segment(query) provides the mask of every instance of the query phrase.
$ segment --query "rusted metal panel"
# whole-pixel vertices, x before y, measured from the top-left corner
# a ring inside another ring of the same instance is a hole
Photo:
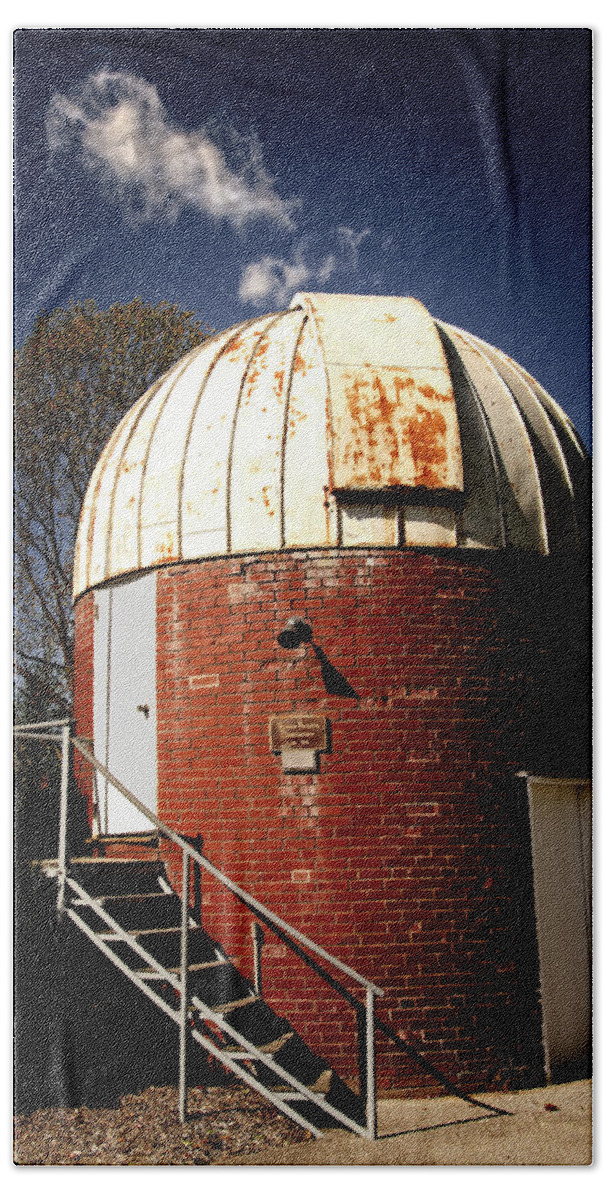
[[[148,443],[147,439],[142,442],[136,436],[145,415],[160,392],[167,396],[169,386],[166,377],[157,382],[145,395],[142,403],[135,406],[126,417],[129,422],[129,434],[124,443],[117,469],[107,522],[107,553],[106,578],[137,569],[139,537],[138,532],[138,518],[142,472]]]
[[[88,486],[80,516],[75,551],[73,570],[73,595],[77,596],[86,590],[89,585],[88,556],[88,548],[92,526],[94,509],[94,496],[96,485],[102,470],[102,461],[101,457],[95,468]]]
[[[327,377],[320,344],[314,325],[305,317],[294,359],[285,433],[283,490],[284,544],[288,547],[320,547],[338,544],[337,504],[330,491]]]
[[[103,573],[96,579],[92,569],[92,558],[93,544],[96,528],[101,545],[102,540],[107,541],[107,525],[106,514],[98,505],[98,497],[105,477],[106,467],[110,460],[117,442],[121,437],[124,428],[129,426],[131,415],[130,411],[118,425],[106,444],[92,475],[87,491],[81,514],[77,538],[78,546],[78,582],[75,574],[74,581],[74,596],[107,576]],[[145,404],[147,398],[145,394],[136,405],[139,411]]]
[[[497,456],[497,478],[500,501],[505,521],[508,544],[523,549],[533,549],[545,554],[549,552],[543,501],[538,471],[532,447],[523,420],[513,396],[497,371],[485,356],[467,337],[452,327],[442,324],[455,346],[482,405],[490,428]]]
[[[330,401],[332,489],[373,490],[403,486],[462,490],[463,485],[460,440],[453,388],[442,346],[432,318],[419,302],[411,299],[298,294],[291,303],[303,306],[316,325],[325,357]]]
[[[155,431],[161,416],[167,409],[175,386],[187,371],[196,351],[183,358],[147,395],[146,403],[131,410],[128,436],[125,440],[117,466],[107,519],[107,552],[106,577],[114,577],[151,564],[142,557],[141,545],[142,505],[142,491]]]
[[[575,428],[567,415],[556,402],[534,378],[522,367],[518,365],[518,369],[526,380],[536,396],[548,411],[558,430],[564,434],[570,447],[581,461],[585,461],[588,456]]]
[[[281,545],[283,447],[287,398],[293,363],[303,319],[301,312],[291,312],[280,317],[260,340],[250,363],[244,380],[233,444],[230,494],[228,498],[230,513],[231,549],[235,551],[275,549]]]

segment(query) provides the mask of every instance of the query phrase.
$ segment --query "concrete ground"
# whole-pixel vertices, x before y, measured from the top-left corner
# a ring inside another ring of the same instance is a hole
[[[344,1130],[327,1130],[320,1139],[231,1159],[232,1165],[341,1165],[587,1165],[591,1163],[592,1143],[591,1081],[576,1082],[513,1093],[492,1093],[473,1097],[508,1113],[503,1115],[476,1107],[452,1096],[418,1100],[381,1100],[378,1104],[378,1140],[372,1143]]]

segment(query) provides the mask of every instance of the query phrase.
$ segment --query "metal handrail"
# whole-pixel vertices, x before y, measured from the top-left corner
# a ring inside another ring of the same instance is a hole
[[[114,787],[142,813],[158,830],[220,882],[257,914],[285,933],[292,939],[300,943],[365,988],[369,988],[379,997],[384,994],[383,990],[332,955],[305,935],[290,925],[239,886],[163,822],[141,801],[128,789],[87,749],[79,738],[73,736],[72,741],[83,757]]]
[[[65,718],[46,722],[15,726],[14,733],[17,737],[61,741],[61,778],[58,859],[59,886],[57,906],[61,916],[65,906],[65,889],[67,873],[67,820],[69,753],[71,743],[84,759],[130,802],[161,834],[182,850],[181,939],[180,968],[181,986],[179,1022],[180,1030],[179,1069],[179,1118],[185,1122],[187,1114],[186,1095],[188,943],[188,919],[190,859],[197,863],[268,924],[287,945],[306,960],[315,971],[343,995],[349,995],[329,974],[292,943],[299,943],[364,988],[366,993],[366,1129],[361,1131],[371,1140],[377,1137],[377,1115],[375,1067],[375,997],[385,995],[382,989],[338,959],[262,904],[233,881],[190,844],[162,821],[109,771],[84,744],[84,740],[70,735],[71,719]],[[47,729],[60,726],[61,734],[34,733],[34,729]]]
[[[72,722],[70,718],[61,718],[47,721],[22,724],[13,726],[13,732],[18,734],[30,730],[41,729],[59,726],[70,726]]]

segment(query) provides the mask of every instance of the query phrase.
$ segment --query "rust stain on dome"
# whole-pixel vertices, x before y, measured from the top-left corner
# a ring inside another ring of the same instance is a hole
[[[450,447],[448,423],[440,408],[446,403],[454,403],[453,396],[439,392],[429,384],[417,382],[413,375],[404,375],[388,368],[373,371],[368,369],[351,376],[344,386],[347,419],[339,428],[340,448],[340,486],[345,488],[372,489],[406,486],[453,487],[454,466],[458,466],[459,445]],[[451,462],[450,450],[457,463]],[[423,403],[415,399],[422,396]]]
[[[409,440],[414,461],[415,479],[416,485],[431,488],[439,488],[445,486],[447,471],[447,459],[445,446],[446,438],[446,420],[440,411],[433,412],[418,405],[414,416],[409,419],[408,424]]]
[[[159,564],[177,561],[177,554],[175,548],[174,540],[172,534],[168,532],[163,539],[155,544],[153,558],[154,563]]]

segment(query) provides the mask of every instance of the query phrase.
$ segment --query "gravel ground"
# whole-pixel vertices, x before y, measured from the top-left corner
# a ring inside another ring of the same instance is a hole
[[[262,1099],[244,1087],[191,1087],[188,1092],[189,1121],[183,1126],[177,1120],[177,1089],[173,1087],[150,1087],[141,1094],[122,1097],[118,1108],[92,1109],[85,1107],[44,1109],[16,1119],[14,1161],[19,1165],[196,1165],[221,1164],[241,1154],[252,1154],[276,1147],[293,1145],[309,1140],[311,1135],[280,1114]]]

